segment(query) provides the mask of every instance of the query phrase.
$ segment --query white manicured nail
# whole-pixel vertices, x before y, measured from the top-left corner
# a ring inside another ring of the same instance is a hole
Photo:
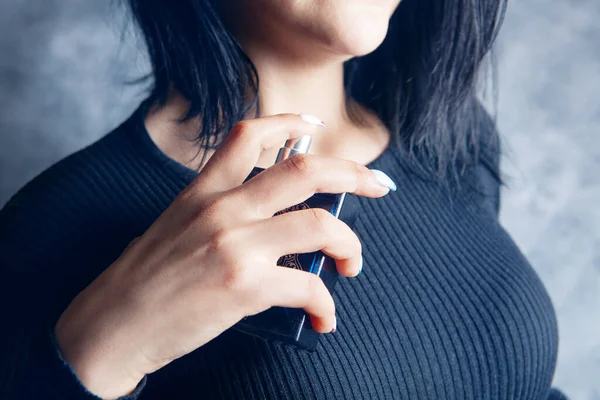
[[[361,273],[363,269],[364,261],[364,259],[362,255],[361,254],[361,259],[360,268],[357,275]]]
[[[299,113],[301,114],[298,114],[303,120],[309,123],[323,127],[325,126],[325,123],[323,121],[316,117],[312,115],[304,113]]]
[[[382,171],[375,169],[371,169],[371,170],[374,174],[378,183],[383,186],[388,188],[393,191],[397,191],[397,187],[396,185],[389,176]]]

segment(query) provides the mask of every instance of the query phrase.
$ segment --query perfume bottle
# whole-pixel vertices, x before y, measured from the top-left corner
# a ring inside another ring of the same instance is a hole
[[[239,331],[266,339],[279,341],[309,350],[315,350],[319,341],[320,334],[312,329],[309,316],[303,309],[298,309],[279,307],[273,307],[263,312],[252,316],[245,317],[233,327]],[[317,193],[301,203],[292,206],[278,212],[274,215],[305,209],[318,207],[326,210],[353,228],[357,217],[360,206],[355,194],[349,193],[331,194],[325,193]],[[337,273],[334,259],[326,255],[320,250],[312,253],[292,254],[281,256],[276,264],[284,268],[294,268],[303,270],[320,276],[327,288],[332,294],[339,275]],[[280,148],[275,164],[296,154],[309,152],[312,137],[307,135],[286,141],[284,147]],[[263,171],[262,167],[255,167],[245,181],[249,180]]]

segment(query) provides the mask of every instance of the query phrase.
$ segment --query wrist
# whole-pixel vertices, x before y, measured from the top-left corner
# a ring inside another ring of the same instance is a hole
[[[146,375],[142,373],[134,374],[127,370],[127,360],[119,359],[118,355],[124,355],[114,345],[100,341],[98,335],[88,335],[81,325],[74,327],[70,326],[67,319],[61,316],[54,329],[55,342],[62,361],[67,364],[81,385],[90,393],[103,399],[114,399],[132,394]]]
[[[143,376],[138,379],[125,376],[119,373],[109,366],[104,366],[100,363],[86,360],[79,360],[72,363],[66,360],[65,361],[71,368],[77,379],[86,390],[96,396],[103,399],[117,399],[121,397],[130,395],[134,393],[144,378]]]

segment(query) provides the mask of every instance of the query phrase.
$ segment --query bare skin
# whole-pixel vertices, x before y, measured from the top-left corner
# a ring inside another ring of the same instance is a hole
[[[356,103],[352,106],[361,119],[361,124],[356,124],[347,114],[345,108],[340,111],[340,115],[329,119],[319,135],[313,138],[310,150],[311,154],[322,155],[350,160],[366,165],[379,156],[389,146],[390,136],[389,131],[377,117],[368,110]],[[185,114],[188,108],[188,102],[175,91],[172,91],[170,97],[165,106],[161,107],[155,106],[151,107],[145,119],[146,128],[150,136],[155,143],[166,155],[193,170],[200,170],[204,166],[199,164],[202,158],[193,139],[197,137],[197,132],[200,128],[196,120],[181,124],[175,121]],[[263,150],[257,162],[257,166],[264,168],[270,167],[274,163],[279,147],[283,146],[284,141],[270,148]],[[206,152],[205,165],[216,150],[202,150]],[[275,111],[269,112],[263,109],[268,107],[261,105],[264,115],[277,115]],[[296,113],[304,112],[301,106],[289,107]],[[279,112],[284,112],[285,106],[275,108]],[[261,101],[267,103],[262,97],[268,97],[261,94]],[[311,114],[320,118],[320,114]],[[312,108],[307,104],[306,109]]]
[[[275,265],[281,255],[321,250],[333,258],[340,275],[353,278],[360,269],[362,250],[360,240],[346,224],[321,209],[304,210],[273,216],[276,212],[300,202],[317,192],[332,193],[348,192],[376,199],[390,192],[365,165],[381,154],[391,138],[381,121],[367,110],[357,106],[365,124],[356,126],[348,116],[344,104],[343,61],[373,50],[383,41],[385,25],[399,1],[349,0],[283,1],[290,7],[280,7],[281,0],[230,0],[231,8],[244,7],[248,18],[280,20],[285,26],[260,25],[269,31],[245,30],[245,23],[226,13],[226,19],[234,23],[242,44],[256,66],[261,80],[260,95],[262,118],[240,121],[217,150],[209,153],[207,164],[200,166],[190,139],[199,129],[195,120],[183,125],[173,122],[187,110],[187,102],[174,90],[165,107],[153,107],[144,120],[151,138],[170,158],[201,172],[192,184],[186,188],[144,234],[132,243],[122,255],[72,301],[55,326],[56,339],[63,355],[87,389],[104,399],[116,398],[131,392],[144,376],[207,343],[243,318],[275,306],[302,308],[309,314],[315,331],[329,333],[335,325],[335,305],[330,293],[316,275]],[[311,155],[298,155],[272,166],[279,147],[289,138],[312,134]],[[296,113],[310,113],[327,122],[325,128],[306,122]],[[243,184],[254,166],[267,168],[263,173]],[[296,46],[285,46],[280,42],[266,41],[265,37],[280,37]]]
[[[296,155],[268,169],[250,181],[243,183],[263,150],[289,138],[304,134],[317,135],[318,127],[291,113],[239,123],[227,137],[196,179],[134,244],[74,300],[60,318],[55,329],[56,337],[64,356],[87,389],[104,398],[114,398],[132,391],[144,376],[203,345],[247,315],[252,315],[274,306],[302,308],[310,315],[313,328],[319,332],[331,332],[335,323],[335,307],[332,297],[319,277],[308,272],[278,267],[275,262],[281,255],[321,250],[335,259],[338,272],[344,276],[354,276],[359,272],[362,250],[360,241],[350,227],[323,209],[310,209],[273,216],[278,211],[302,201],[316,192],[335,193],[349,192],[368,197],[382,197],[390,190],[379,184],[370,169],[352,161],[313,155]]]
[[[306,113],[314,115],[326,123],[326,127],[318,137],[313,138],[310,153],[355,161],[364,165],[378,157],[390,143],[390,132],[373,112],[353,102],[352,107],[363,122],[357,125],[348,115],[345,100],[343,62],[374,50],[384,38],[388,20],[399,3],[399,0],[317,0],[309,1],[287,0],[224,0],[224,19],[239,40],[258,71],[260,80],[259,97],[261,114],[265,116],[283,113]],[[153,140],[168,156],[193,169],[199,169],[200,157],[194,158],[198,150],[190,140],[196,137],[200,128],[194,120],[182,126],[173,121],[184,115],[189,103],[173,90],[166,106],[162,109],[154,107],[146,117],[146,127]],[[282,142],[262,152],[257,165],[264,168],[272,165]],[[252,109],[247,118],[254,118]],[[208,151],[210,157],[214,151]]]

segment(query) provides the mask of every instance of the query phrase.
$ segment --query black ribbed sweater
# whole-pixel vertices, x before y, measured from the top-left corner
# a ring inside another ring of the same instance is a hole
[[[383,170],[398,184],[399,190],[377,199],[358,197],[362,208],[354,229],[363,244],[364,270],[357,278],[341,278],[334,293],[338,320],[337,333],[324,335],[315,353],[270,343],[230,329],[201,348],[145,378],[131,398],[152,399],[538,399],[561,396],[550,388],[556,362],[558,336],[554,309],[541,281],[498,221],[498,184],[483,166],[475,175],[481,190],[446,188],[406,171],[398,150],[390,146],[367,167]],[[0,398],[71,399],[93,398],[61,359],[52,335],[52,326],[75,295],[111,264],[133,238],[143,233],[184,187],[194,179],[196,173],[167,158],[155,145],[144,128],[142,106],[127,121],[99,141],[54,165],[23,188],[0,212],[0,272],[3,327],[0,331]]]

